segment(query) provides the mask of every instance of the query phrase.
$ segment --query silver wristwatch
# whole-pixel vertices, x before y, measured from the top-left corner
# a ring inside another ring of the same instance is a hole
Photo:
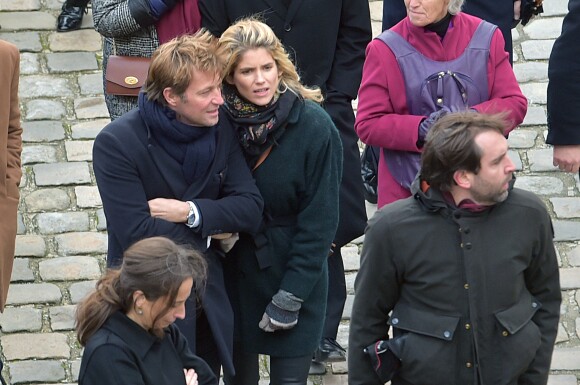
[[[189,228],[193,228],[196,218],[195,212],[196,212],[194,203],[192,201],[188,201],[186,202],[189,206],[189,211],[187,217],[186,223],[185,223]]]

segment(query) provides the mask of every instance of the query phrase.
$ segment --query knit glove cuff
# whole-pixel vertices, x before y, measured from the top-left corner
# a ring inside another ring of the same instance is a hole
[[[259,325],[260,328],[267,332],[272,332],[276,330],[284,330],[293,328],[298,322],[298,317],[300,308],[303,301],[299,298],[290,293],[280,289],[277,294],[273,296],[272,301],[267,306]]]

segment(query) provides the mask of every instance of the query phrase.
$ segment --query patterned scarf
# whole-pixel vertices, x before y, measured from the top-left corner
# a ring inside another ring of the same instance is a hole
[[[206,175],[214,158],[216,146],[216,126],[206,127],[188,125],[177,120],[175,111],[163,106],[156,102],[148,100],[145,92],[140,92],[138,97],[139,113],[150,129],[153,137],[166,152],[181,165],[185,180],[190,184]]]
[[[253,167],[259,157],[263,152],[276,143],[285,130],[287,118],[294,103],[298,97],[292,92],[288,91],[280,94],[276,93],[271,102],[264,106],[258,106],[248,101],[242,97],[234,86],[225,83],[223,87],[224,104],[224,108],[234,125],[238,134],[238,138],[250,166]]]

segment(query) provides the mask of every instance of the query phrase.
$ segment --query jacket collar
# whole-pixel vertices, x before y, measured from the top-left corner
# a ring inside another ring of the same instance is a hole
[[[466,209],[459,208],[454,204],[450,204],[445,198],[443,193],[439,190],[429,186],[425,189],[425,183],[421,178],[420,173],[412,183],[411,188],[412,195],[419,204],[425,211],[433,213],[438,212],[447,213],[449,214],[459,210],[465,213],[470,213],[474,215],[484,212],[488,212],[489,210],[485,210],[478,212],[471,212]],[[511,192],[516,181],[515,174],[509,184],[508,191]],[[490,210],[502,204],[504,202],[489,206]]]
[[[160,340],[155,336],[148,332],[139,325],[133,321],[120,311],[117,311],[109,317],[103,326],[104,329],[117,336],[127,344],[139,357],[143,358],[150,350],[154,344],[159,343]]]

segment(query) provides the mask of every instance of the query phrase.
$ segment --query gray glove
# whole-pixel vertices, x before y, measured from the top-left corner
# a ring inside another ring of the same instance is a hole
[[[419,124],[418,133],[418,138],[417,145],[420,149],[422,147],[425,141],[427,134],[436,121],[447,114],[447,113],[452,112],[445,106],[439,110],[432,113]]]
[[[279,290],[278,293],[273,296],[272,301],[268,304],[264,313],[262,319],[259,323],[260,328],[267,332],[273,332],[277,330],[284,330],[293,328],[298,322],[298,316],[303,300],[284,290]]]

